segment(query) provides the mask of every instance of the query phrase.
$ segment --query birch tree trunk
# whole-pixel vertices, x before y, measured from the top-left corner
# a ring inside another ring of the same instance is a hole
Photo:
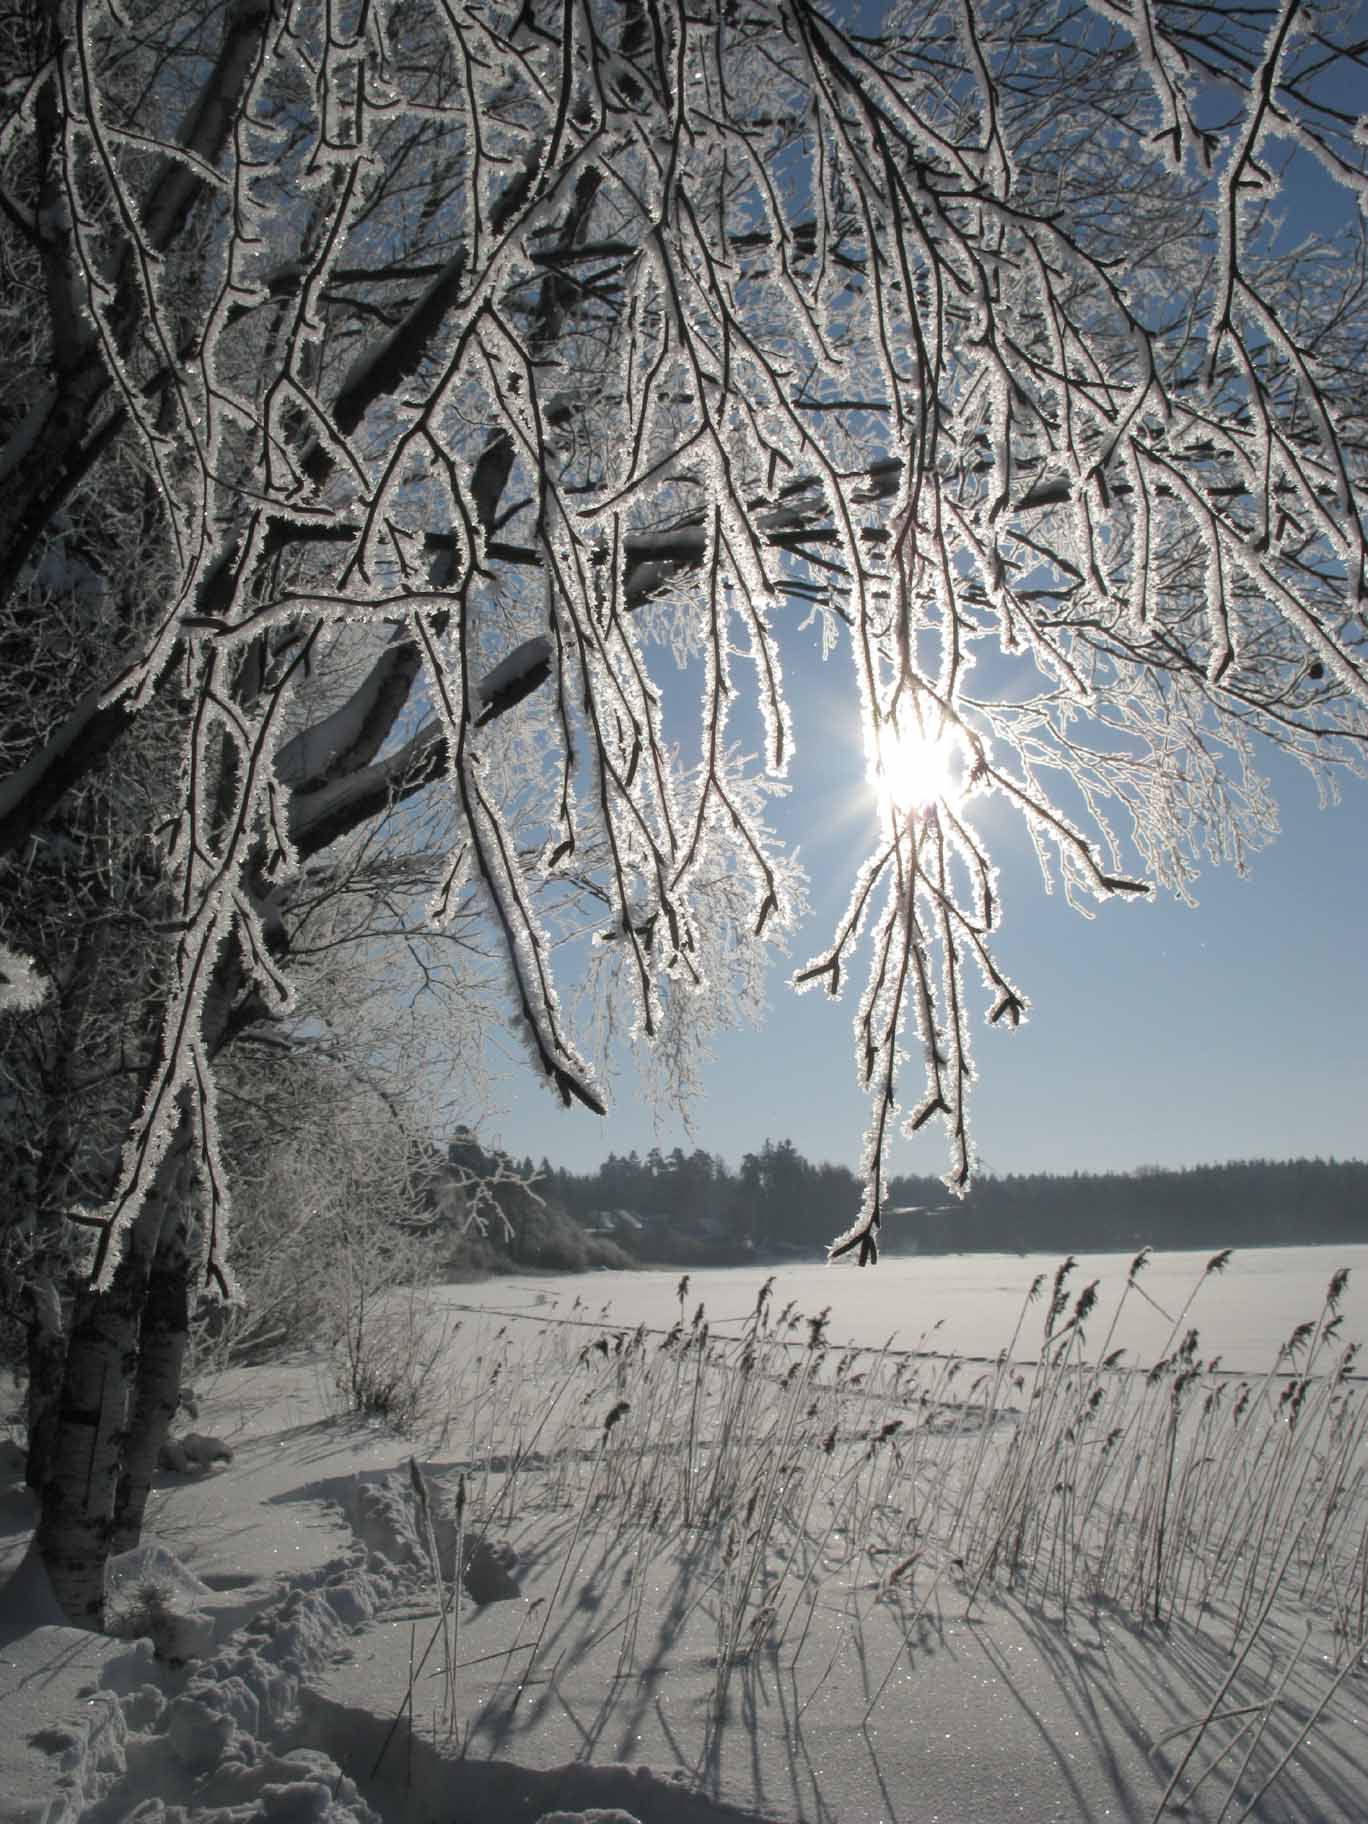
[[[128,1407],[130,1367],[136,1357],[147,1270],[146,1249],[134,1245],[119,1266],[108,1292],[83,1291],[78,1297],[66,1354],[65,1371],[50,1465],[42,1490],[36,1543],[59,1604],[73,1625],[101,1632],[104,1622],[104,1579]],[[149,1201],[148,1222],[154,1215]]]
[[[110,1556],[133,1548],[140,1540],[146,1507],[162,1446],[168,1436],[179,1405],[182,1375],[189,1342],[190,1215],[187,1184],[176,1206],[168,1209],[146,1284],[136,1372],[132,1393],[122,1471],[116,1492],[109,1544]]]
[[[26,1482],[37,1493],[46,1485],[54,1462],[64,1374],[66,1336],[63,1328],[60,1296],[55,1286],[48,1281],[32,1290],[29,1303],[30,1315],[27,1338],[28,1384],[26,1398],[27,1445]]]
[[[305,0],[231,0],[213,7],[31,6],[0,39],[0,268],[0,684],[0,907],[24,954],[65,967],[72,929],[62,897],[16,920],[12,907],[41,858],[71,854],[71,806],[104,779],[122,812],[136,726],[163,719],[176,753],[133,828],[157,834],[127,890],[175,908],[155,921],[153,985],[101,968],[102,1006],[144,1005],[152,1043],[84,1046],[74,1081],[138,1083],[116,1137],[96,1269],[118,1268],[75,1308],[39,1539],[72,1614],[99,1617],[104,1553],[134,1525],[183,1330],[174,1268],[143,1325],[181,1147],[214,1161],[213,1057],[238,1033],[289,1008],[290,901],[323,851],[425,791],[441,806],[433,917],[445,926],[465,893],[488,920],[531,1062],[566,1105],[605,1106],[559,1001],[538,891],[575,880],[599,902],[596,937],[644,1039],[706,1033],[800,901],[796,872],[762,814],[794,747],[781,677],[810,620],[849,659],[848,718],[882,807],[839,925],[793,980],[835,996],[867,964],[855,1064],[870,1101],[863,1212],[834,1248],[875,1260],[890,1147],[941,1120],[956,1192],[971,1176],[972,1023],[1015,1028],[1027,1009],[1001,955],[998,871],[970,802],[991,794],[1022,818],[1049,882],[1078,904],[1188,884],[1201,854],[1242,862],[1275,827],[1255,737],[1325,780],[1368,772],[1368,671],[1362,641],[1368,537],[1366,148],[1342,100],[1362,42],[1298,7],[967,6],[951,32],[937,0],[908,0],[860,34],[808,0],[663,12],[634,0],[467,8],[374,2],[351,38]],[[1276,207],[1285,144],[1320,162],[1343,224],[1285,248]],[[677,731],[663,664],[702,660],[697,718]],[[226,1288],[227,1198],[206,1187],[205,1271]],[[764,729],[763,754],[731,713],[745,702]],[[689,1081],[687,1044],[666,1068]]]
[[[190,1163],[190,1125],[184,1118],[156,1172],[152,1191],[128,1235],[125,1251],[106,1292],[86,1287],[77,1297],[66,1350],[65,1369],[47,1476],[43,1484],[36,1543],[58,1601],[73,1625],[100,1632],[104,1627],[105,1571],[115,1535],[116,1502],[124,1476],[141,1358],[143,1328],[162,1224],[175,1230]]]

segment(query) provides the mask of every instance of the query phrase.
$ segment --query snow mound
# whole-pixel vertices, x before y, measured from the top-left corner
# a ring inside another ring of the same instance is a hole
[[[188,1475],[205,1473],[218,1463],[232,1463],[233,1450],[219,1438],[195,1432],[188,1432],[180,1437],[167,1439],[160,1448],[158,1461],[161,1468],[179,1474]]]
[[[565,1811],[545,1813],[537,1824],[639,1824],[639,1821],[620,1809],[605,1810],[597,1809],[573,1813]]]
[[[206,1606],[214,1593],[162,1543],[152,1539],[110,1560],[106,1573],[107,1631],[118,1639],[150,1639],[158,1659],[177,1664],[203,1657],[213,1643],[214,1621]]]
[[[74,1824],[123,1774],[129,1725],[118,1693],[101,1688],[103,1674],[114,1662],[135,1659],[150,1667],[152,1654],[71,1627],[39,1624],[13,1637],[5,1630],[0,1658],[0,1713],[3,1717],[4,1782],[0,1789],[0,1824]]]
[[[395,1472],[379,1476],[357,1476],[354,1481],[354,1492],[348,1507],[348,1518],[359,1541],[373,1553],[396,1566],[420,1570],[429,1569],[428,1554],[419,1534],[414,1502],[407,1480]]]
[[[344,1646],[346,1635],[372,1617],[378,1602],[391,1594],[391,1581],[372,1559],[367,1565],[352,1563],[313,1588],[296,1588],[279,1603],[265,1609],[197,1670],[184,1691],[168,1705],[163,1732],[171,1752],[189,1769],[217,1758],[231,1758],[242,1750],[244,1738],[267,1738],[289,1721],[297,1705],[301,1681],[328,1665]]]
[[[355,1652],[353,1642],[397,1602],[425,1592],[431,1566],[419,1541],[411,1478],[398,1473],[354,1480],[350,1505],[359,1539],[348,1557],[302,1578],[191,1669],[178,1691],[145,1640],[108,1658],[91,1716],[100,1720],[99,1738],[63,1740],[70,1784],[87,1802],[42,1824],[203,1824],[378,1824],[416,1818],[536,1819],[558,1824],[719,1824],[756,1816],[703,1797],[645,1766],[571,1764],[537,1771],[500,1761],[460,1762],[406,1729],[393,1737],[393,1704],[359,1713],[318,1695],[328,1672]],[[187,1602],[213,1593],[154,1542],[119,1565],[120,1577],[154,1574]]]
[[[292,1748],[279,1753],[254,1745],[243,1754],[227,1754],[219,1765],[203,1774],[185,1803],[168,1803],[160,1793],[151,1792],[131,1811],[111,1810],[107,1804],[81,1822],[85,1824],[115,1824],[115,1820],[137,1820],[137,1824],[382,1824],[376,1813],[358,1796],[353,1782],[341,1775],[327,1756],[307,1748]],[[154,1764],[145,1771],[148,1783],[158,1778]]]
[[[247,1824],[380,1824],[376,1814],[326,1752],[298,1742],[296,1730],[301,1685],[348,1651],[347,1641],[394,1594],[400,1576],[380,1558],[360,1552],[313,1575],[265,1609],[192,1669],[180,1692],[168,1698],[153,1680],[159,1675],[146,1642],[110,1660],[101,1678],[100,1701],[113,1719],[118,1752],[102,1744],[103,1797],[80,1815],[83,1824]],[[213,1593],[155,1543],[118,1561],[122,1578],[150,1571],[183,1600]],[[77,1741],[68,1748],[78,1777],[87,1750]],[[91,1779],[76,1777],[72,1782],[90,1793]]]
[[[474,1602],[481,1606],[494,1602],[517,1599],[521,1594],[521,1586],[514,1574],[519,1565],[519,1554],[507,1540],[491,1541],[479,1539],[465,1542],[462,1585]],[[451,1556],[454,1562],[454,1543]]]
[[[682,1769],[577,1760],[537,1768],[507,1759],[461,1752],[458,1742],[432,1742],[423,1728],[408,1730],[407,1717],[377,1715],[373,1709],[339,1703],[314,1688],[301,1691],[301,1724],[305,1736],[346,1767],[388,1824],[433,1824],[437,1821],[477,1819],[480,1824],[679,1824],[768,1824],[772,1814],[752,1810],[696,1789]]]
[[[310,1484],[298,1492],[299,1498],[328,1501],[341,1508],[359,1545],[394,1570],[430,1583],[434,1550],[443,1580],[449,1585],[455,1581],[459,1530],[450,1495],[439,1476],[414,1469],[409,1471],[359,1472],[351,1477]],[[482,1531],[467,1529],[460,1541],[462,1586],[477,1606],[518,1598],[523,1591],[517,1577],[520,1555],[508,1539],[490,1537]],[[425,1511],[416,1491],[415,1472],[424,1491]]]

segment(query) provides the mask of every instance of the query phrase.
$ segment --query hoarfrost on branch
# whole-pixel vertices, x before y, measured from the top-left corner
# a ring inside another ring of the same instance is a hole
[[[951,1185],[968,1180],[971,1022],[1019,1023],[1027,1002],[998,957],[1002,905],[973,801],[992,792],[1026,821],[1046,871],[1076,903],[1188,883],[1202,850],[1238,861],[1270,824],[1251,744],[1260,737],[1327,777],[1364,767],[1365,671],[1365,139],[1342,97],[1364,60],[1342,11],[1287,1],[1271,14],[1182,6],[900,0],[867,32],[807,0],[451,5],[442,0],[240,0],[190,16],[156,0],[68,0],[22,76],[0,143],[3,220],[43,308],[30,389],[5,394],[0,587],[16,602],[41,571],[45,538],[105,461],[134,461],[147,481],[163,579],[97,683],[66,701],[58,680],[0,795],[0,841],[15,859],[151,705],[175,703],[183,739],[178,798],[159,834],[172,945],[158,1047],[102,1229],[106,1273],[186,1106],[226,1224],[214,1136],[214,1032],[248,996],[278,1009],[290,995],[272,896],[330,843],[424,791],[454,806],[439,917],[471,881],[502,941],[513,1007],[537,1065],[564,1100],[603,1105],[560,1005],[536,902],[539,875],[580,871],[647,1037],[721,993],[720,945],[770,937],[792,921],[797,877],[764,822],[757,778],[781,779],[796,740],[782,683],[815,616],[881,780],[906,730],[942,730],[963,764],[955,791],[885,800],[883,826],[832,941],[796,978],[832,992],[863,962],[855,1061],[872,1100],[865,1209],[840,1245],[873,1254],[889,1141],[938,1117],[949,1133]],[[1278,209],[1309,156],[1341,212],[1298,240]],[[689,743],[667,728],[666,657],[702,659],[698,720]],[[342,647],[365,664],[319,717],[305,689]],[[538,842],[513,839],[506,782],[542,781]]]

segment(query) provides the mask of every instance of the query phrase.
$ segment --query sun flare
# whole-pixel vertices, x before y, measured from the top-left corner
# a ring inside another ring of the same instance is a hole
[[[923,725],[895,726],[884,729],[879,751],[871,766],[871,778],[885,813],[897,816],[927,810],[940,803],[955,810],[966,795],[968,768],[964,740],[957,730],[939,721],[934,724],[929,721]]]

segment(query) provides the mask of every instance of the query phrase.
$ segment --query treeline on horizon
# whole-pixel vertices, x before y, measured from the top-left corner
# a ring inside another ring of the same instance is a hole
[[[965,1199],[953,1198],[938,1178],[908,1175],[891,1179],[882,1243],[887,1252],[1123,1250],[1144,1245],[1165,1249],[1368,1242],[1368,1162],[1304,1159],[1249,1160],[1182,1168],[1145,1167],[1126,1173],[979,1174]],[[760,1256],[818,1252],[854,1219],[862,1195],[856,1175],[844,1165],[810,1163],[789,1140],[767,1141],[758,1152],[745,1154],[738,1172],[706,1151],[611,1155],[596,1172],[577,1174],[541,1162],[535,1189],[587,1228],[606,1211],[625,1210],[648,1221],[653,1232],[710,1233],[723,1245],[742,1246]]]

